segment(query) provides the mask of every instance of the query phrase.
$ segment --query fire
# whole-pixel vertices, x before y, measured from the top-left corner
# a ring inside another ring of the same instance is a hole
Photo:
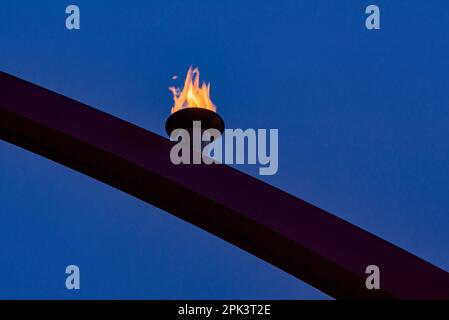
[[[171,111],[172,114],[182,109],[187,108],[202,108],[210,110],[215,112],[216,108],[210,98],[210,83],[206,84],[207,83],[203,82],[200,88],[200,79],[199,81],[200,74],[198,68],[193,69],[190,67],[187,74],[185,82],[184,87],[181,92],[180,88],[171,87],[168,89],[173,93],[174,101],[174,105]]]

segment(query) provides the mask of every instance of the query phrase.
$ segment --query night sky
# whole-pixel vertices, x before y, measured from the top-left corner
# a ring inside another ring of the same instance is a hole
[[[326,0],[288,1],[64,1],[6,1],[0,3],[0,69],[85,103],[162,135],[173,102],[168,86],[181,84],[189,65],[199,66],[202,79],[211,82],[211,97],[229,128],[279,128],[279,170],[276,175],[260,177],[255,166],[236,167],[361,227],[449,271],[449,2],[445,0],[419,1],[336,1]],[[0,298],[26,298],[221,299],[329,299],[326,295],[295,278],[234,246],[152,206],[79,173],[2,141],[0,148]],[[73,3],[81,8],[81,31],[68,31],[65,27],[65,7]],[[77,264],[81,270],[81,291],[68,291],[65,287],[65,266]],[[365,7],[374,3],[381,8],[381,30],[368,31],[365,27]]]

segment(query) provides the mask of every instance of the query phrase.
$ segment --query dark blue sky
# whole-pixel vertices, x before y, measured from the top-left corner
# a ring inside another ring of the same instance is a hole
[[[203,79],[211,82],[211,96],[229,128],[279,128],[279,170],[277,175],[262,179],[388,240],[449,271],[449,36],[448,1],[351,1],[136,1],[5,1],[0,5],[0,69],[76,99],[161,134],[172,103],[169,87],[175,74],[183,78],[190,64],[199,66]],[[4,142],[0,143],[0,298],[328,298],[324,294],[251,255],[164,212],[78,173]],[[81,269],[81,291],[76,293],[65,290],[65,266],[76,263]],[[364,23],[366,6],[373,3],[381,6],[381,31],[366,31]],[[73,2],[81,8],[81,31],[65,30],[65,7]],[[257,174],[256,168],[240,168],[251,174]]]

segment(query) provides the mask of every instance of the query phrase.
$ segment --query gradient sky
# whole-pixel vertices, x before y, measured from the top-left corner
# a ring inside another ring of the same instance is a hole
[[[445,0],[418,1],[342,1],[321,0],[264,2],[260,1],[19,1],[5,0],[0,4],[0,69],[105,111],[162,135],[172,101],[168,87],[173,84],[172,75],[183,77],[190,65],[199,66],[203,80],[211,81],[211,96],[229,128],[279,128],[279,173],[263,180],[341,217],[449,271],[449,18],[449,2]],[[54,298],[259,299],[328,299],[326,295],[253,256],[175,217],[72,170],[4,142],[0,143],[0,298]],[[373,3],[381,6],[381,31],[367,31],[364,24],[366,6]],[[81,290],[76,292],[65,290],[65,266],[76,263],[81,269]],[[65,30],[65,7],[73,2],[81,8],[81,31]],[[238,167],[255,176],[256,168]]]

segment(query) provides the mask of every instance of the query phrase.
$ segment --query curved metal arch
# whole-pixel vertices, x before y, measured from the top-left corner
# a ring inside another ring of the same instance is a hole
[[[175,166],[170,162],[169,153],[172,145],[169,140],[108,114],[0,71],[0,138],[67,166],[112,186],[156,206],[221,238],[259,257],[336,298],[369,299],[449,299],[449,274],[435,266],[319,208],[243,173],[223,165],[203,165]],[[365,286],[365,268],[373,263],[381,267],[381,290],[367,290]]]

